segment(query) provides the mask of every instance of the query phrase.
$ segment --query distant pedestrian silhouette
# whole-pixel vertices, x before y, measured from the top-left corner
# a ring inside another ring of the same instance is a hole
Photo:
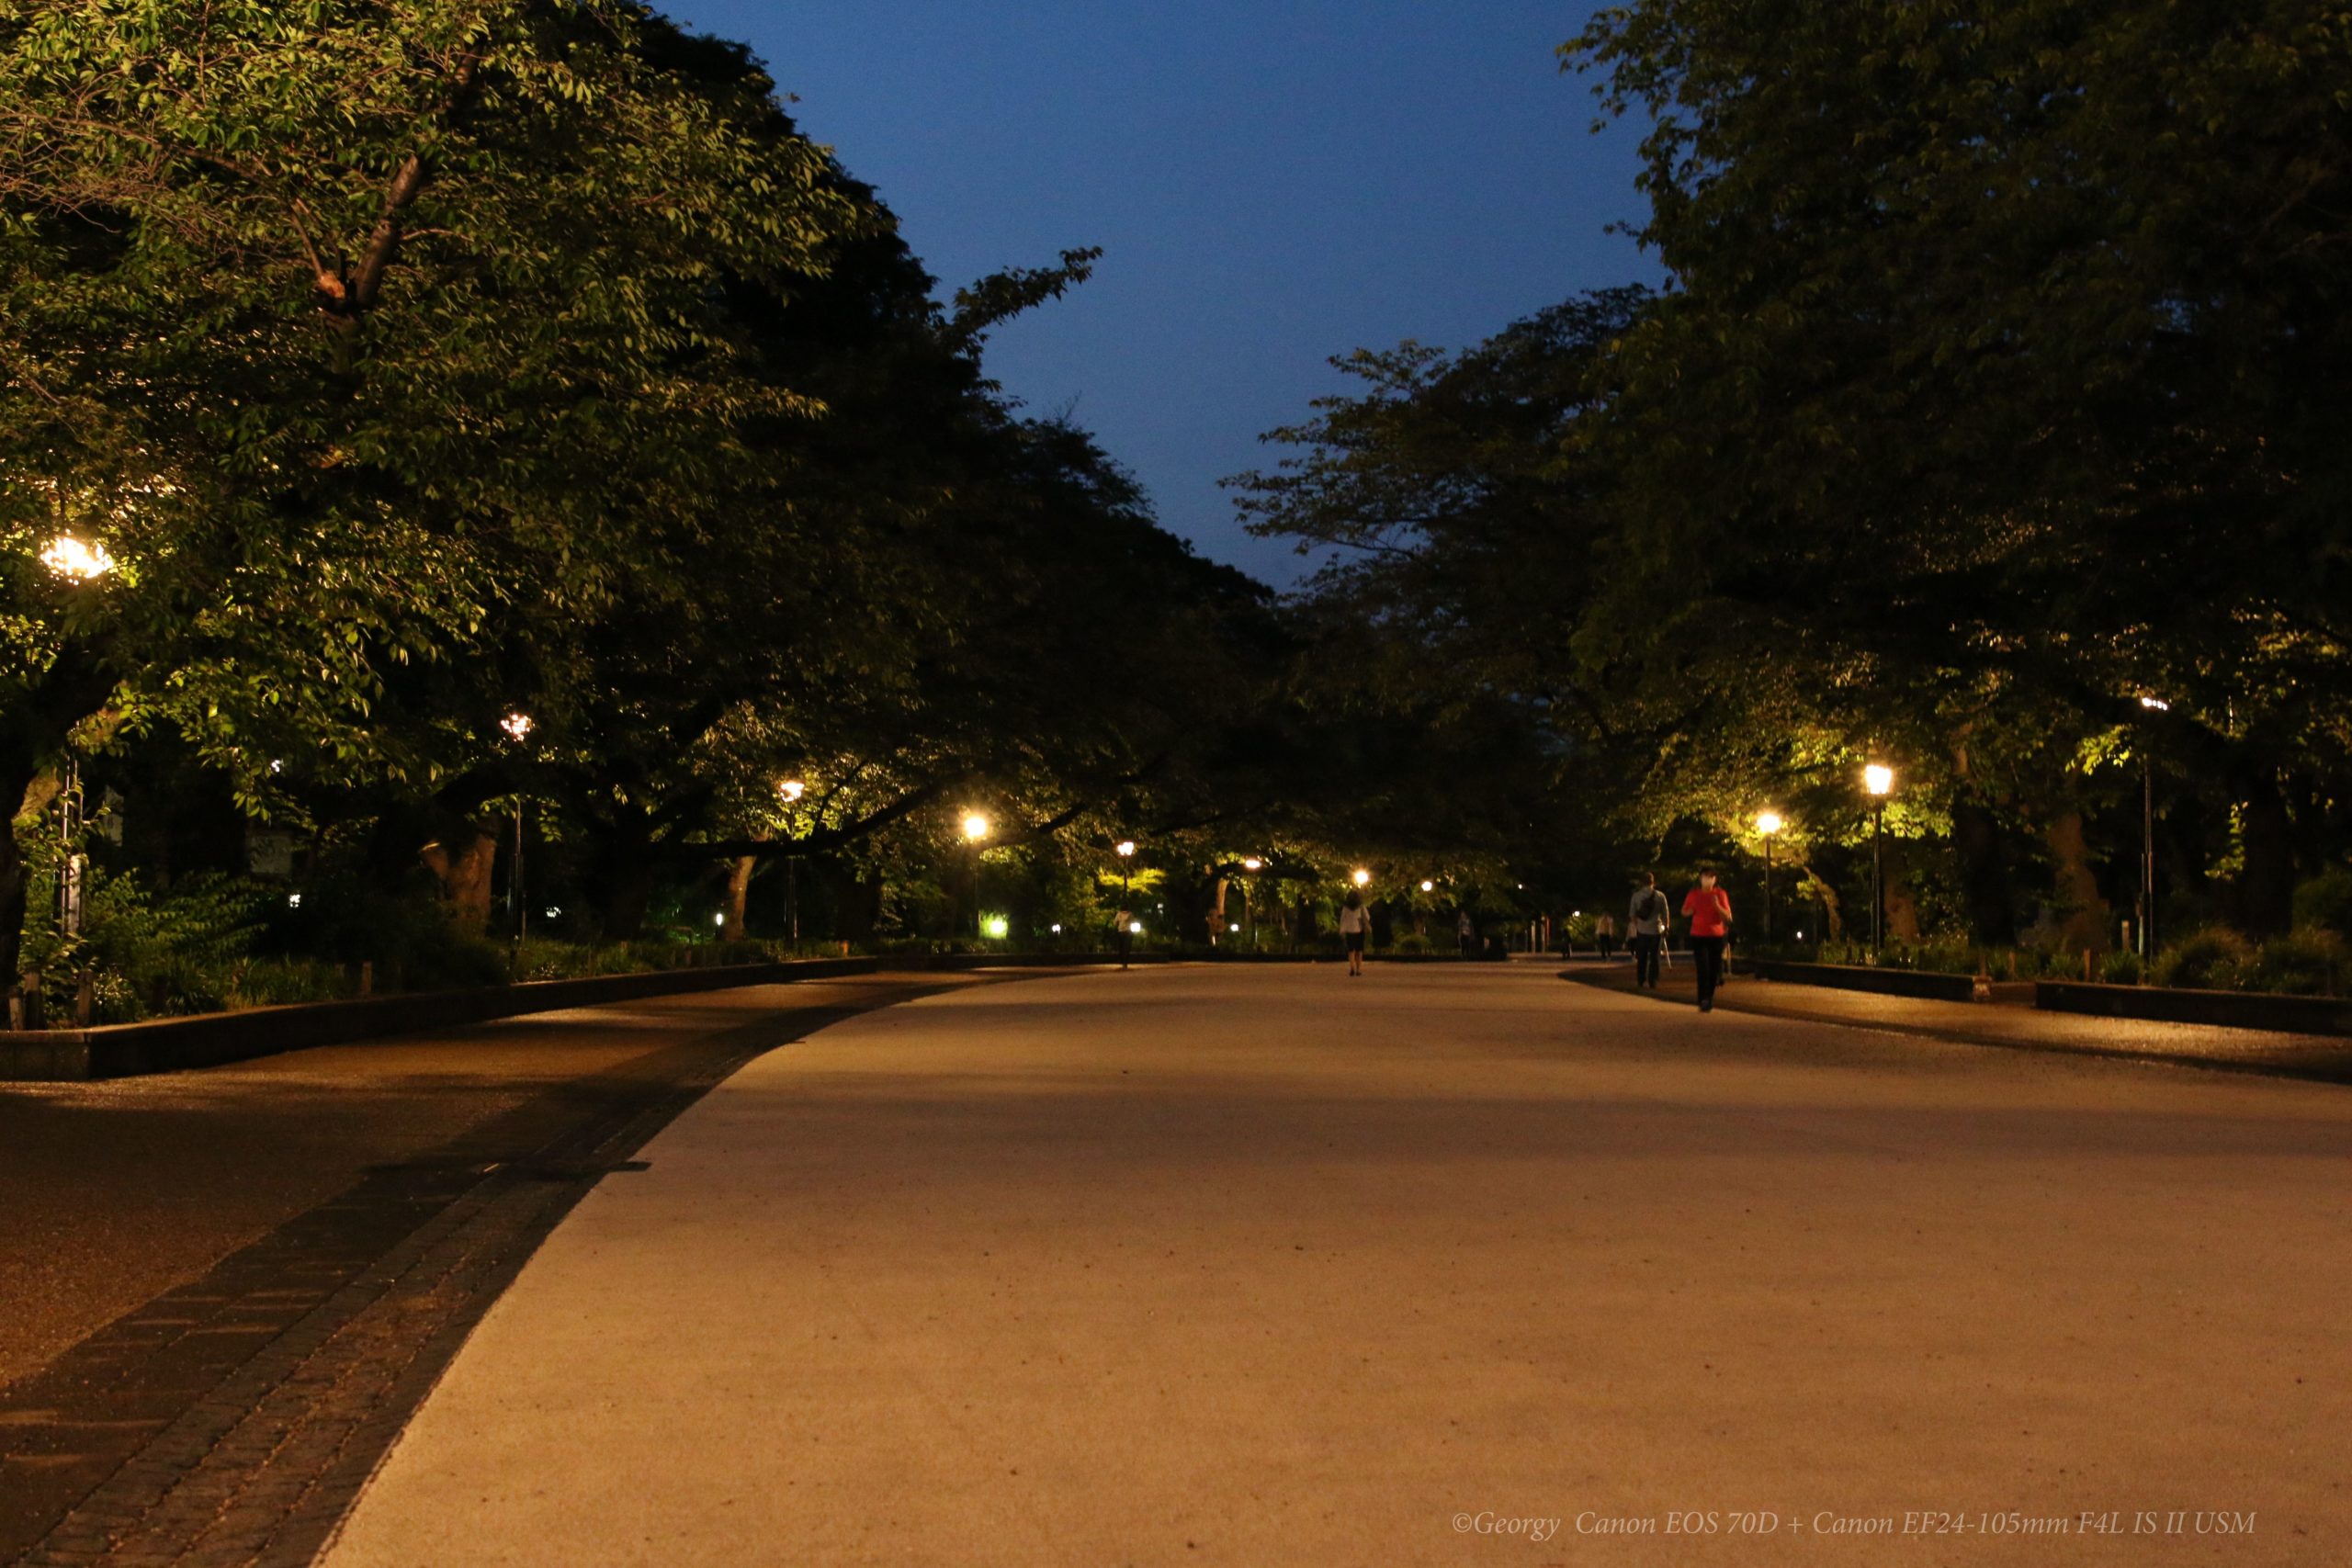
[[[1681,911],[1690,919],[1690,935],[1696,965],[1700,1010],[1712,1011],[1714,995],[1720,984],[1732,917],[1731,904],[1727,892],[1717,886],[1716,874],[1711,869],[1701,872],[1700,884],[1686,895]]]
[[[1636,963],[1636,987],[1656,989],[1659,984],[1660,955],[1671,911],[1667,897],[1657,889],[1655,874],[1645,873],[1632,897],[1628,920],[1629,946]]]
[[[1596,943],[1600,957],[1604,960],[1611,958],[1617,943],[1618,931],[1613,917],[1605,912],[1597,917],[1594,929]]]
[[[1365,944],[1369,927],[1369,913],[1359,891],[1351,890],[1346,894],[1339,919],[1339,926],[1348,953],[1350,976],[1354,976],[1363,975]]]

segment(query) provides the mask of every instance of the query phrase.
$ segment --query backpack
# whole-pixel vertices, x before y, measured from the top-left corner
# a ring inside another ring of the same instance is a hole
[[[1654,887],[1644,889],[1636,898],[1631,917],[1637,920],[1664,920],[1669,916],[1664,895]]]

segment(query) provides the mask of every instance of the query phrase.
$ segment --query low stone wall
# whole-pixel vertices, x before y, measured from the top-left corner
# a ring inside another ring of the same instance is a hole
[[[2257,993],[2068,982],[2037,982],[2034,1005],[2040,1010],[2242,1028],[2288,1033],[2352,1035],[2352,998],[2281,996]]]
[[[208,1066],[310,1047],[456,1027],[508,1017],[653,997],[876,972],[879,960],[859,957],[722,966],[531,982],[471,989],[393,995],[359,1000],[300,1004],[80,1029],[0,1032],[0,1081],[96,1079]]]
[[[1972,976],[1855,965],[1833,965],[1793,961],[1736,959],[1736,973],[1779,981],[1930,999],[1968,1002],[1976,998]]]

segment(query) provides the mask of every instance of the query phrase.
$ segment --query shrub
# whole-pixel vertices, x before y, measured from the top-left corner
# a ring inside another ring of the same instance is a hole
[[[2237,982],[2245,989],[2296,995],[2325,995],[2337,993],[2346,969],[2347,948],[2345,940],[2329,930],[2306,930],[2273,939],[2262,944],[2250,961],[2239,965]]]
[[[2331,932],[2341,938],[2352,939],[2352,869],[2336,868],[2300,884],[2293,894],[2293,924],[2297,931],[2314,930]]]
[[[53,874],[31,888],[30,909],[41,915],[27,919],[26,966],[62,977],[85,969],[93,974],[96,1019],[101,1022],[133,1021],[146,1016],[216,1010],[228,1004],[235,966],[243,961],[259,927],[257,893],[249,884],[218,875],[190,876],[167,895],[154,895],[131,874],[109,874],[93,866],[85,884],[83,930],[77,938],[62,938],[45,917],[46,903],[53,895]],[[57,995],[71,988],[60,983]]]
[[[2143,977],[2143,967],[2139,954],[2129,950],[2117,950],[2105,954],[2101,964],[2101,976],[2105,983],[2121,985],[2139,985]]]
[[[2158,985],[2193,988],[2227,988],[2235,983],[2237,972],[2253,956],[2253,948],[2243,936],[2226,928],[2210,927],[2188,936],[2159,954],[2153,972]]]

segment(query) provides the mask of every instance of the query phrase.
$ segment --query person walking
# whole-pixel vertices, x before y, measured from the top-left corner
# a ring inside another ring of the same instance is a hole
[[[1597,917],[1594,929],[1596,943],[1600,957],[1604,962],[1612,958],[1616,945],[1618,933],[1613,916],[1604,912]]]
[[[1476,925],[1469,910],[1464,907],[1459,911],[1457,926],[1459,945],[1463,958],[1475,958],[1477,951]]]
[[[1666,897],[1657,889],[1655,874],[1645,873],[1634,893],[1630,906],[1627,931],[1636,970],[1636,987],[1657,989],[1659,982],[1660,953],[1671,911]]]
[[[1717,886],[1717,874],[1711,869],[1702,871],[1699,885],[1686,895],[1681,910],[1690,919],[1690,937],[1696,964],[1700,1011],[1712,1011],[1715,991],[1720,986],[1732,917],[1731,903],[1727,892]]]
[[[1369,910],[1365,908],[1361,891],[1351,889],[1345,897],[1339,919],[1339,928],[1347,950],[1350,976],[1360,976],[1363,972],[1364,951],[1369,927]]]

